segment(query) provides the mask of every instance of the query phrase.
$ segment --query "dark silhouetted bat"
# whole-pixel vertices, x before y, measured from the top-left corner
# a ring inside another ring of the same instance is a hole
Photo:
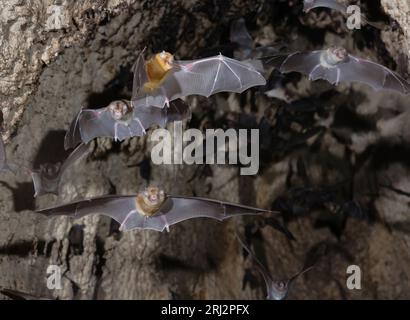
[[[213,94],[224,91],[241,93],[250,87],[264,85],[266,82],[264,77],[248,63],[235,60],[221,55],[190,61],[174,61],[174,56],[166,52],[162,52],[155,55],[145,63],[143,53],[140,54],[134,67],[134,78],[132,102],[134,107],[149,106],[153,106],[161,108],[178,98],[193,95],[201,95],[207,97]]]
[[[268,213],[272,213],[272,211],[203,198],[172,196],[166,195],[162,189],[155,187],[149,187],[136,195],[124,196],[107,196],[89,199],[37,211],[38,212],[48,216],[56,216],[65,215],[77,218],[83,217],[92,214],[101,214],[106,215],[116,220],[120,225],[120,230],[145,229],[149,229],[162,232],[165,229],[169,230],[169,226],[188,219],[203,217],[213,218],[221,221],[227,218],[242,215],[248,215]]]
[[[280,71],[285,73],[290,72],[299,72],[308,76],[310,80],[324,79],[333,84],[338,84],[341,82],[360,82],[368,85],[377,90],[392,90],[407,95],[410,91],[410,84],[398,74],[380,64],[371,61],[358,58],[349,54],[344,48],[331,47],[327,49],[309,52],[298,52],[290,54],[284,59],[280,66]]]
[[[1,293],[6,296],[13,300],[52,300],[52,299],[40,297],[37,297],[33,295],[26,293],[14,290],[3,288],[1,290],[0,288],[0,293]]]
[[[321,7],[322,8],[327,8],[335,10],[341,13],[345,16],[347,16],[348,12],[348,6],[340,3],[338,1],[334,0],[304,0],[304,9],[303,7],[304,12],[308,12],[313,9]],[[366,17],[365,16],[361,14],[360,16],[364,24],[368,24],[378,29],[380,29],[383,27],[381,25],[375,22],[368,21]]]
[[[110,137],[120,141],[130,137],[144,135],[147,129],[155,124],[165,128],[167,123],[183,120],[190,117],[191,113],[189,107],[184,101],[177,99],[170,103],[169,108],[163,109],[159,109],[155,107],[145,107],[133,108],[131,101],[120,100],[112,102],[105,108],[95,109],[82,109],[73,120],[66,134],[64,144],[66,149],[73,148],[81,142],[87,143],[97,137]]]
[[[286,298],[290,287],[293,281],[299,276],[307,272],[313,268],[316,261],[308,266],[303,268],[301,271],[294,275],[290,278],[285,280],[275,281],[272,278],[269,272],[250,249],[246,246],[242,239],[237,235],[238,240],[249,255],[256,263],[256,267],[263,277],[266,285],[267,295],[267,300],[282,300]]]
[[[89,146],[85,144],[81,144],[75,149],[71,153],[63,163],[58,163],[52,164],[48,163],[41,165],[39,169],[31,171],[31,175],[35,191],[34,197],[40,196],[48,193],[52,193],[58,195],[59,190],[59,186],[60,180],[65,170],[71,165],[81,158],[88,152]]]

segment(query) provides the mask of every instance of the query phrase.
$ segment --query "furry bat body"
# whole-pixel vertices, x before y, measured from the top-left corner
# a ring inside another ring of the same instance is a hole
[[[332,84],[336,85],[342,82],[358,82],[366,84],[377,90],[392,90],[404,95],[410,93],[410,84],[398,74],[384,66],[368,60],[358,58],[349,54],[344,48],[331,47],[328,49],[309,52],[298,52],[290,54],[286,57],[280,65],[279,70],[284,73],[293,72],[298,72],[308,76],[310,80],[316,80],[321,79],[326,80]]]
[[[291,285],[294,280],[299,276],[309,271],[313,268],[315,263],[313,263],[308,266],[303,268],[302,270],[286,280],[274,281],[266,267],[260,262],[252,251],[245,244],[241,238],[237,235],[238,240],[244,249],[255,262],[258,270],[261,274],[263,278],[266,285],[267,295],[266,299],[271,300],[282,300],[286,298],[288,294]]]
[[[304,12],[308,12],[313,9],[318,8],[327,8],[335,10],[341,13],[345,16],[347,16],[348,12],[348,6],[340,3],[338,1],[334,0],[304,0],[304,5],[303,10]],[[365,16],[361,15],[360,15],[363,23],[366,24],[373,26],[375,28],[380,29],[383,27],[377,23],[373,22],[367,20]]]
[[[141,192],[136,195],[126,196],[107,196],[80,201],[36,211],[48,216],[56,216],[65,215],[77,218],[92,214],[102,214],[110,217],[117,221],[121,225],[120,230],[145,229],[149,229],[162,232],[165,229],[169,230],[169,226],[188,219],[203,217],[213,218],[221,221],[227,218],[240,215],[270,213],[271,211],[239,205],[203,198],[170,196],[166,195],[163,190],[153,187],[148,187],[145,191]]]
[[[31,171],[31,176],[33,181],[35,192],[34,197],[40,196],[45,194],[52,193],[58,195],[58,190],[60,181],[63,174],[66,169],[73,164],[82,157],[88,152],[89,146],[84,144],[81,144],[72,152],[62,164],[60,163],[52,164],[48,163],[40,166],[40,169]]]
[[[155,55],[146,62],[143,57],[143,53],[140,54],[134,67],[134,84],[132,102],[134,107],[146,107],[153,106],[161,108],[178,98],[193,95],[201,95],[207,97],[213,94],[224,91],[240,93],[251,87],[264,85],[266,82],[264,77],[250,64],[225,57],[221,55],[190,61],[175,61],[172,55],[166,52],[162,52]]]

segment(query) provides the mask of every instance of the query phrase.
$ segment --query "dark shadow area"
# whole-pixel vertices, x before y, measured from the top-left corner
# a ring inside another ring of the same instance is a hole
[[[20,212],[26,210],[34,211],[35,209],[34,187],[32,182],[27,182],[17,183],[17,187],[12,187],[6,182],[0,180],[0,184],[1,184],[12,192],[14,208],[15,212]]]

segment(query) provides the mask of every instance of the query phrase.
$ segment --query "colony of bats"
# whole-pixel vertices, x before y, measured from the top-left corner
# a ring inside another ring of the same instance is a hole
[[[244,18],[232,22],[230,40],[235,49],[231,58],[221,54],[194,60],[176,60],[172,54],[165,51],[149,55],[146,49],[142,49],[132,69],[133,75],[132,95],[129,100],[118,100],[98,109],[81,109],[72,121],[65,135],[64,148],[72,152],[63,163],[46,163],[36,169],[27,164],[18,164],[6,157],[4,146],[0,140],[0,169],[14,172],[19,171],[31,176],[35,191],[34,198],[50,193],[58,194],[60,180],[65,170],[89,153],[89,142],[99,137],[107,137],[118,141],[144,135],[155,126],[164,128],[171,122],[191,120],[190,106],[183,99],[194,94],[206,97],[223,92],[241,94],[251,88],[258,87],[258,93],[287,102],[295,100],[286,87],[286,74],[295,72],[308,77],[310,81],[324,80],[335,86],[344,83],[361,82],[376,90],[392,91],[402,95],[410,94],[410,84],[401,75],[378,63],[349,54],[345,48],[334,46],[309,52],[288,52],[284,43],[257,46],[247,30]],[[149,229],[161,232],[184,220],[204,217],[221,220],[243,215],[259,215],[265,217],[265,223],[279,230],[292,241],[296,237],[281,223],[289,215],[302,214],[289,205],[289,201],[277,199],[272,208],[257,208],[213,199],[173,195],[171,190],[164,190],[159,186],[150,186],[135,195],[110,195],[85,199],[69,203],[58,203],[48,208],[39,208],[37,212],[49,217],[60,216],[69,216],[75,219],[94,214],[106,215],[118,222],[120,230],[126,232],[136,229]],[[266,283],[267,299],[285,299],[293,281],[306,272],[314,272],[315,261],[303,267],[300,272],[285,280],[274,281],[270,275],[267,267],[262,264],[239,234],[238,239]],[[241,121],[255,124],[261,131],[261,152],[268,157],[275,151],[275,142],[269,141],[265,144],[263,139],[269,116],[259,123],[250,118],[243,120],[240,115],[226,115],[231,126],[241,126]],[[332,0],[304,0],[304,12],[320,7],[326,7],[346,14],[348,7]],[[323,197],[332,197],[323,190],[294,190],[295,199],[304,197],[320,203]],[[283,111],[282,116],[292,116],[292,112],[306,109],[306,101],[298,101]],[[2,293],[13,298],[28,299],[37,298],[5,288]],[[356,203],[345,203],[341,209],[360,216],[361,212]],[[363,17],[363,22],[375,28],[379,26]]]

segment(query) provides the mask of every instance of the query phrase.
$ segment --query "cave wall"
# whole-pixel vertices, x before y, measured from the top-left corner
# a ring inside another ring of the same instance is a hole
[[[407,0],[381,1],[380,11],[387,25],[382,31],[367,30],[355,37],[348,31],[335,31],[334,21],[344,21],[341,16],[333,13],[321,26],[315,43],[311,32],[300,32],[304,28],[309,30],[318,22],[314,12],[305,18],[294,1],[81,1],[16,1],[3,2],[0,11],[0,95],[0,104],[5,120],[4,139],[8,156],[14,162],[27,166],[37,166],[44,162],[60,160],[66,154],[63,148],[64,132],[81,106],[96,108],[104,106],[114,99],[130,97],[131,66],[144,46],[149,53],[167,49],[181,58],[198,57],[203,49],[226,41],[231,21],[242,16],[246,18],[253,36],[262,44],[282,38],[293,49],[310,49],[335,43],[347,47],[351,52],[385,64],[406,74],[410,50]],[[408,98],[391,93],[374,93],[364,85],[339,85],[338,94],[319,102],[330,106],[330,112],[317,120],[324,129],[319,142],[316,136],[290,151],[269,159],[257,177],[239,176],[236,167],[214,166],[211,174],[188,179],[203,169],[185,165],[152,167],[151,183],[158,184],[173,194],[198,195],[268,208],[277,197],[288,194],[289,186],[301,186],[304,180],[292,173],[298,170],[298,159],[303,158],[312,188],[330,185],[348,176],[352,179],[351,198],[361,203],[371,219],[348,218],[341,234],[337,235],[329,228],[315,228],[315,214],[289,220],[287,226],[298,239],[295,243],[269,227],[261,228],[255,246],[275,277],[286,277],[300,269],[308,252],[320,243],[327,243],[332,249],[316,269],[296,281],[288,297],[294,299],[409,298],[409,275],[408,196],[396,190],[410,190],[408,179]],[[160,299],[183,298],[208,299],[260,299],[265,297],[264,286],[257,279],[243,286],[245,271],[249,266],[235,238],[235,230],[241,230],[252,218],[239,218],[221,223],[205,220],[188,221],[172,227],[170,232],[140,231],[122,232],[108,217],[96,216],[74,220],[67,218],[48,219],[33,212],[35,208],[103,194],[129,194],[139,192],[147,183],[136,165],[149,155],[151,144],[148,136],[117,143],[101,137],[91,143],[92,154],[68,170],[63,177],[60,196],[47,195],[34,200],[30,177],[23,169],[15,176],[7,172],[1,174],[0,190],[0,286],[60,299]],[[250,113],[252,96],[247,92],[242,98],[233,94],[204,99],[189,98],[194,113],[199,114],[211,105],[217,110],[216,114],[233,111]],[[346,267],[352,264],[358,264],[363,270],[362,291],[351,291],[346,288]],[[46,269],[51,263],[61,266],[64,273],[62,290],[48,290],[46,286]],[[319,84],[302,79],[295,89],[301,97],[314,96],[324,90]],[[276,103],[260,95],[255,95],[258,117],[268,108],[276,110]],[[370,124],[366,130],[354,128],[357,117]],[[341,120],[340,109],[353,109],[354,115]],[[349,137],[347,142],[334,137],[335,128]]]

